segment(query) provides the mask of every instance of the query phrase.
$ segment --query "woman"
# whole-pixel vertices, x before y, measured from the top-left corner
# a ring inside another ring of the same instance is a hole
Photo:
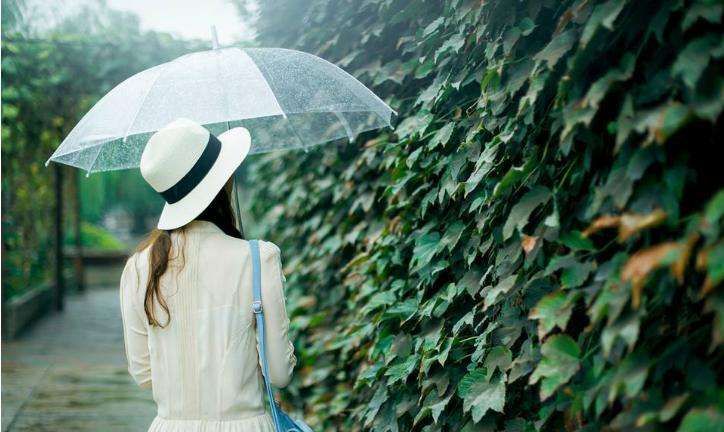
[[[152,136],[143,152],[140,166],[143,177],[166,201],[157,228],[128,260],[121,278],[120,293],[128,371],[141,387],[151,388],[159,412],[148,431],[179,432],[185,431],[274,432],[273,422],[265,410],[252,304],[252,268],[249,246],[235,225],[230,196],[232,174],[248,154],[250,139],[247,129],[237,128],[216,137],[198,124],[182,119],[172,123]],[[296,359],[289,339],[279,250],[273,243],[261,242],[262,304],[267,332],[265,339],[271,381],[278,388],[289,382]]]

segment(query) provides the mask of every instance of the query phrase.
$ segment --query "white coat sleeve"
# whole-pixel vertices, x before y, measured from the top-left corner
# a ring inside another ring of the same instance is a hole
[[[151,374],[150,357],[148,343],[148,332],[147,323],[143,309],[139,309],[136,294],[139,289],[139,280],[135,264],[136,256],[132,256],[127,262],[122,274],[120,284],[120,301],[125,350],[129,373],[138,385],[144,388],[151,388]]]
[[[290,382],[296,361],[293,345],[289,338],[289,320],[285,306],[284,281],[279,248],[271,242],[260,242],[260,258],[262,270],[261,278],[262,282],[262,303],[266,333],[265,338],[270,379],[274,387],[284,387]]]

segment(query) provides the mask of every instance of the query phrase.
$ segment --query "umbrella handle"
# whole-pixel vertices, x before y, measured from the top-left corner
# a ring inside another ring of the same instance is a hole
[[[217,49],[219,48],[218,38],[217,33],[216,26],[211,24],[210,29],[211,35],[212,49],[216,50]]]

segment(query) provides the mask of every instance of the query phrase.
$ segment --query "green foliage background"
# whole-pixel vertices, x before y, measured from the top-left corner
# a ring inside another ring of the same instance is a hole
[[[80,227],[81,235],[81,246],[84,248],[90,248],[111,251],[124,251],[128,249],[128,245],[126,245],[111,234],[102,228],[87,222],[82,222]],[[71,248],[75,247],[75,239],[73,233],[65,231],[64,245]]]
[[[54,204],[53,169],[44,167],[45,161],[86,111],[111,88],[129,76],[146,68],[174,58],[198,47],[198,43],[176,40],[166,34],[141,30],[136,15],[111,10],[102,2],[90,2],[62,20],[41,38],[23,34],[19,15],[13,12],[14,2],[3,2],[2,52],[2,299],[9,298],[48,278],[52,270],[53,212]],[[160,209],[159,199],[135,171],[100,175],[79,179],[83,220],[97,224],[105,212],[113,205],[124,204],[139,219]],[[74,169],[64,167],[66,199],[71,181],[76,181]],[[93,243],[95,247],[113,244],[107,237],[103,242]],[[65,223],[70,223],[70,206],[66,204]],[[99,239],[97,235],[83,236],[82,240]]]
[[[722,338],[724,334],[724,242],[721,237],[724,200],[721,166],[721,110],[724,103],[722,3],[714,1],[522,1],[292,0],[260,4],[260,42],[313,52],[340,65],[380,93],[400,113],[396,131],[361,137],[356,144],[254,160],[255,216],[266,223],[265,237],[281,245],[288,275],[287,292],[300,359],[297,377],[287,395],[317,429],[393,431],[476,430],[724,430]]]

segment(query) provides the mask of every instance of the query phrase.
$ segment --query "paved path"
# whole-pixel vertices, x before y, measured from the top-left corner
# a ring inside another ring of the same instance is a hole
[[[126,368],[117,288],[91,290],[84,294],[68,297],[64,313],[50,315],[17,340],[2,344],[2,431],[64,432],[73,431],[113,432],[118,431],[145,431],[155,415],[155,408],[150,391],[137,387],[128,374]]]

